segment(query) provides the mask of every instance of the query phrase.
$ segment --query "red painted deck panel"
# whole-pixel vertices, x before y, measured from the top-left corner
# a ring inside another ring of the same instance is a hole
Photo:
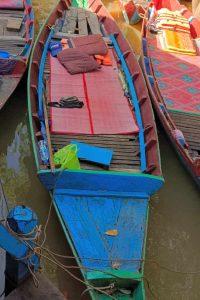
[[[115,63],[112,67],[108,66],[102,66],[102,70],[83,74],[70,75],[64,67],[59,62],[56,58],[50,57],[51,74],[50,83],[50,101],[58,101],[63,96],[76,96],[84,102],[84,107],[80,109],[75,108],[73,109],[51,108],[51,132],[65,134],[70,133],[79,134],[128,134],[138,132],[138,128],[133,116],[132,112],[126,97],[124,95],[121,84],[118,77],[118,71]]]

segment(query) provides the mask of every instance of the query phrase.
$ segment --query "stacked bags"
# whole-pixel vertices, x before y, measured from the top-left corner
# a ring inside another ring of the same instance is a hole
[[[196,48],[193,40],[190,33],[190,25],[188,19],[182,16],[180,11],[171,11],[165,8],[163,8],[157,11],[157,17],[155,23],[157,29],[161,32],[159,36],[161,45],[163,50],[183,54],[192,55],[196,55]]]

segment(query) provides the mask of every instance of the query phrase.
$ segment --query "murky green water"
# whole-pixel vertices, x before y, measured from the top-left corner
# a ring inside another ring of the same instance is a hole
[[[145,270],[145,279],[149,282],[150,290],[147,286],[148,299],[175,300],[200,300],[200,274],[184,274],[167,270],[163,267],[176,271],[187,272],[200,271],[200,241],[199,237],[200,221],[200,194],[190,177],[182,166],[168,142],[163,131],[159,127],[160,146],[161,150],[162,166],[166,182],[164,188],[151,200],[149,224]],[[45,223],[50,203],[49,195],[42,186],[36,176],[28,128],[26,97],[26,83],[24,80],[6,106],[0,113],[0,176],[3,181],[6,194],[9,200],[9,205],[12,206],[17,203],[22,203],[31,206],[37,213],[41,223]],[[69,300],[79,300],[84,287],[72,279],[68,275],[49,263],[44,263],[43,270],[47,275],[59,288]],[[67,255],[71,253],[54,211],[52,211],[47,233],[47,246],[56,251]],[[120,12],[117,10],[116,1],[105,1],[114,15],[120,22],[120,26],[132,41],[135,35],[135,41],[132,45],[139,53],[139,28],[133,29],[123,23]],[[51,7],[56,1],[38,1],[33,1],[35,6],[38,20],[44,19]],[[76,262],[68,261],[66,262],[76,266]],[[79,271],[74,273],[79,275]]]

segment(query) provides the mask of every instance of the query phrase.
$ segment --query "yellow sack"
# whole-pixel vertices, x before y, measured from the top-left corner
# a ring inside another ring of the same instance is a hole
[[[54,163],[56,166],[60,166],[63,169],[76,170],[81,170],[79,160],[77,156],[77,154],[78,150],[76,145],[70,144],[57,151],[54,155]]]

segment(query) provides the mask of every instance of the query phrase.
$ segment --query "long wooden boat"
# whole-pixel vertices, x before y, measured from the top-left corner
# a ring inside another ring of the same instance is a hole
[[[196,18],[192,17],[192,13],[184,6],[180,4],[178,0],[163,1],[158,1],[159,6],[150,8],[152,13],[147,12],[147,18],[144,19],[142,33],[143,37],[142,42],[142,51],[141,62],[154,107],[163,126],[167,134],[184,165],[189,171],[199,186],[200,184],[200,131],[199,127],[200,123],[200,87],[199,83],[200,69],[200,59],[198,46],[196,43],[196,55],[190,55],[176,52],[168,52],[164,50],[160,43],[160,37],[162,30],[160,33],[153,30],[151,25],[154,20],[157,13],[161,8],[166,8],[170,11],[181,11],[183,16],[190,22],[190,32],[191,40],[194,44],[196,39],[200,38],[200,20]]]
[[[1,109],[14,91],[19,83],[26,69],[28,60],[33,42],[34,34],[34,15],[31,3],[31,0],[0,0],[0,109]]]
[[[74,2],[72,6],[68,0],[61,0],[52,12],[38,35],[31,57],[28,79],[28,100],[29,118],[32,141],[38,177],[44,185],[51,193],[55,208],[67,239],[71,246],[83,275],[92,299],[145,299],[143,276],[143,271],[148,217],[149,197],[157,191],[163,184],[160,162],[158,139],[150,100],[141,69],[133,52],[114,20],[100,1]],[[105,43],[111,60],[111,66],[103,66],[100,70],[89,73],[71,75],[49,51],[52,47],[52,42],[56,44],[62,39],[68,39],[68,45],[76,44],[83,38],[93,38],[96,36]],[[90,153],[96,162],[100,159],[101,163],[95,164],[81,159],[81,170],[55,169],[53,156],[56,151],[70,144],[73,140],[90,145]],[[51,103],[57,101],[64,96],[76,96],[84,102],[83,108],[70,108],[52,107]],[[101,160],[103,160],[102,149],[113,149],[111,164],[103,167]],[[92,150],[91,146],[97,147]]]

